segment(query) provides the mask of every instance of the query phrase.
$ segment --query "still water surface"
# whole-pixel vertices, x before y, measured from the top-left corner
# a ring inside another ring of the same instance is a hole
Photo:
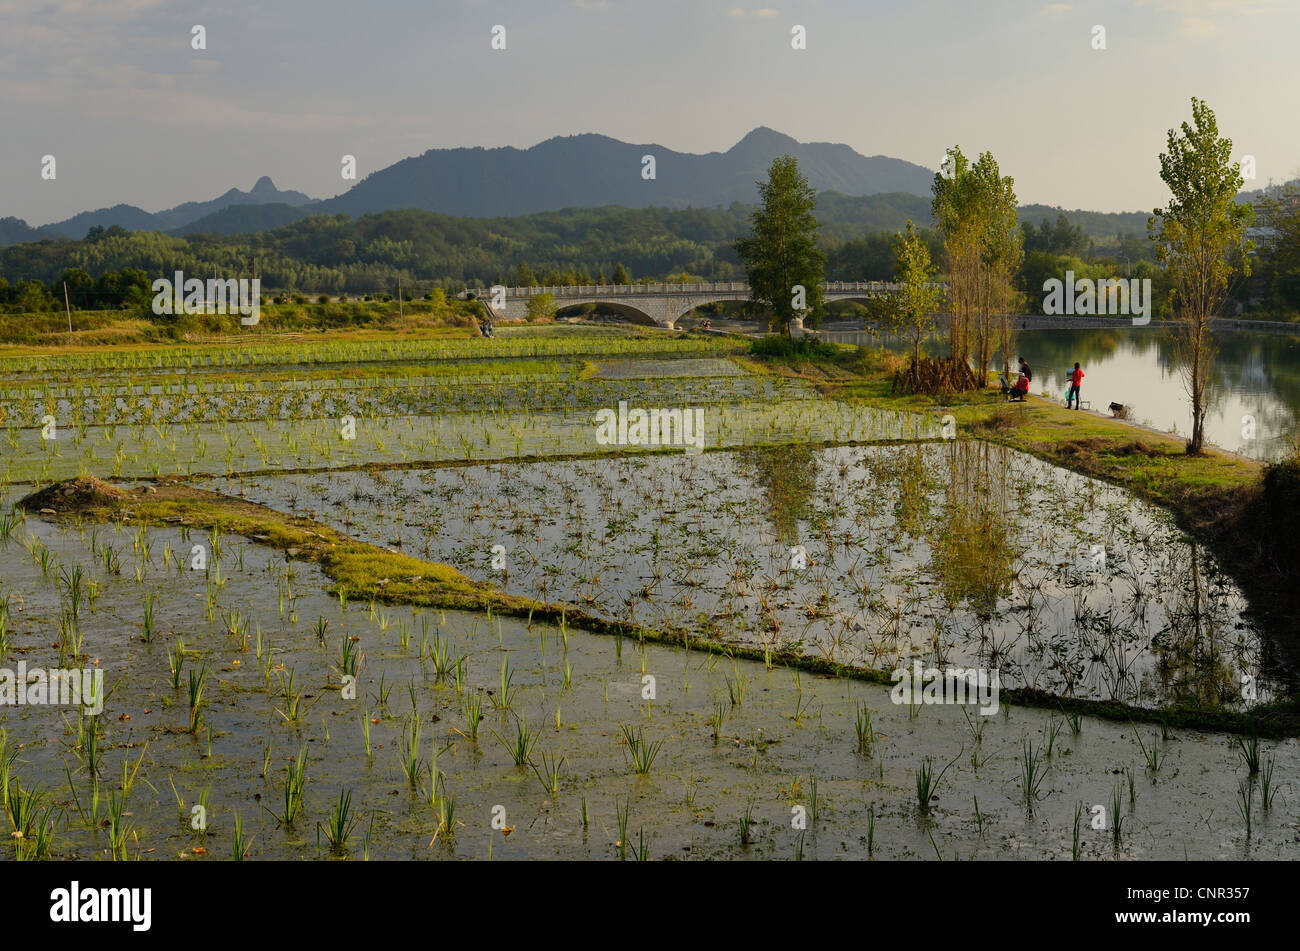
[[[1191,412],[1184,381],[1176,362],[1173,337],[1168,331],[1127,327],[1090,330],[1025,330],[1017,333],[1018,352],[1028,360],[1035,373],[1031,392],[1064,401],[1067,372],[1077,360],[1086,374],[1081,393],[1093,411],[1105,413],[1111,401],[1131,406],[1134,420],[1162,430],[1188,435],[1191,429]],[[1218,447],[1262,459],[1275,459],[1284,453],[1300,412],[1300,337],[1244,332],[1216,333],[1217,356],[1213,366],[1206,429],[1207,439]],[[827,333],[825,338],[838,342],[888,346],[901,351],[907,348],[899,341],[857,333]],[[994,368],[1002,368],[999,356]]]

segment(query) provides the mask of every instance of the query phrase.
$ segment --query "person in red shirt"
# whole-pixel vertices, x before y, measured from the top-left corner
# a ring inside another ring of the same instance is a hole
[[[1080,364],[1076,362],[1072,371],[1068,372],[1068,377],[1070,385],[1067,391],[1067,409],[1072,408],[1076,410],[1081,408],[1080,392],[1081,382],[1085,374],[1080,368]],[[1071,406],[1072,401],[1074,405]]]

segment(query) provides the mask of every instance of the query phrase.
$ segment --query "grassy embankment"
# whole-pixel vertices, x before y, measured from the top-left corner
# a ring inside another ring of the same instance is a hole
[[[477,303],[452,299],[442,303],[427,301],[352,301],[346,302],[265,304],[260,307],[258,325],[244,327],[238,314],[198,315],[158,318],[132,310],[72,311],[72,331],[66,314],[60,311],[37,313],[0,314],[0,352],[21,352],[28,347],[40,352],[50,347],[67,348],[135,347],[206,342],[256,342],[286,334],[330,333],[333,339],[417,334],[460,334],[474,325]]]

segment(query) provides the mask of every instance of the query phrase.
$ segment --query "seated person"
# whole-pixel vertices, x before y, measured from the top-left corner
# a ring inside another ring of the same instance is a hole
[[[1023,401],[1028,394],[1029,386],[1029,380],[1025,373],[1019,373],[1015,383],[1009,386],[1005,376],[1000,378],[1001,392],[1010,399]]]

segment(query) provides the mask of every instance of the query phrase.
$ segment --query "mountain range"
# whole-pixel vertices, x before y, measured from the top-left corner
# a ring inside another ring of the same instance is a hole
[[[294,190],[281,190],[265,175],[247,193],[234,187],[213,200],[186,203],[154,213],[126,204],[81,213],[65,220],[34,228],[14,217],[0,218],[0,247],[49,238],[83,238],[91,227],[164,232],[178,235],[259,233],[283,227],[313,214],[345,214],[353,217],[393,210],[418,209],[459,218],[511,218],[563,209],[604,207],[686,209],[755,204],[758,184],[774,157],[795,155],[803,173],[819,193],[818,216],[825,223],[895,230],[908,218],[927,225],[933,170],[884,155],[864,156],[846,145],[825,142],[803,143],[769,128],[759,126],[726,151],[694,155],[654,145],[631,144],[595,133],[555,137],[528,148],[437,148],[373,172],[337,196],[320,201]],[[1091,236],[1111,238],[1118,232],[1144,232],[1147,212],[1103,213],[1071,211]],[[1021,220],[1055,216],[1062,209],[1038,205],[1021,207]],[[654,156],[654,177],[643,176],[644,156]],[[866,217],[844,221],[840,212]]]
[[[131,231],[155,231],[172,232],[217,213],[235,208],[248,208],[273,205],[295,208],[305,208],[320,203],[301,192],[278,189],[269,177],[263,175],[247,193],[234,187],[211,201],[189,202],[155,213],[150,213],[132,205],[122,204],[93,211],[83,212],[68,219],[36,228],[29,227],[23,220],[11,217],[0,219],[0,246],[52,237],[84,238],[90,228],[119,226]]]
[[[249,233],[282,226],[313,213],[357,215],[412,207],[457,217],[511,217],[571,207],[687,208],[752,203],[757,199],[757,184],[774,158],[790,153],[815,189],[858,196],[897,192],[928,197],[934,171],[887,156],[863,156],[844,144],[804,143],[762,126],[748,134],[727,151],[698,154],[679,152],[659,146],[626,143],[603,135],[587,134],[552,138],[531,147],[433,149],[370,174],[343,193],[321,202],[297,191],[281,191],[265,176],[247,193],[234,188],[210,202],[188,202],[154,214],[124,203],[35,228],[16,218],[0,218],[0,246],[50,237],[82,238],[92,226],[181,233]],[[643,177],[645,155],[654,156],[654,178]]]

